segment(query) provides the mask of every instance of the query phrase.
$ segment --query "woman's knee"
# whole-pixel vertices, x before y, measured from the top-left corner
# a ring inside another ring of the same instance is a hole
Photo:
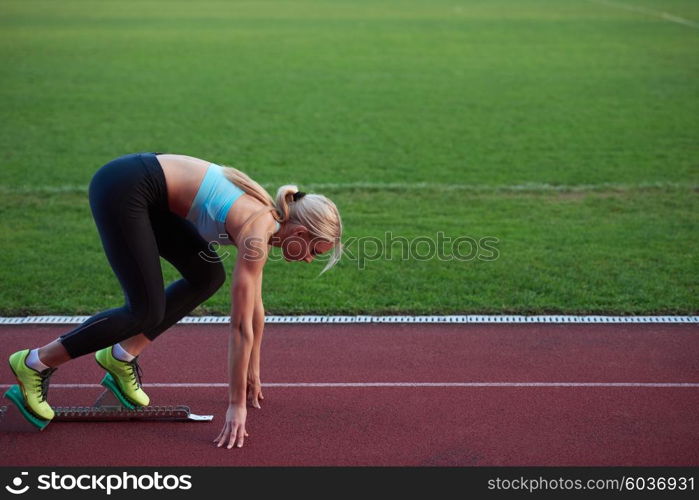
[[[164,320],[165,314],[165,301],[161,303],[156,303],[150,304],[146,307],[141,307],[134,310],[132,308],[132,313],[134,324],[134,328],[137,332],[141,332],[151,330],[160,324]]]
[[[212,295],[224,284],[226,277],[224,266],[221,262],[210,262],[198,275],[196,285],[207,298]]]
[[[211,294],[215,293],[225,282],[226,278],[225,268],[221,262],[218,262],[212,265],[211,276]]]

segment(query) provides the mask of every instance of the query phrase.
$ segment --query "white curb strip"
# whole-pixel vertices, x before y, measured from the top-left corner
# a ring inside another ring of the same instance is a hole
[[[512,315],[456,315],[434,316],[329,316],[309,315],[307,316],[269,316],[265,318],[267,324],[344,324],[367,323],[444,323],[467,324],[511,324],[534,323],[585,324],[666,323],[695,324],[699,323],[699,316],[582,316],[560,315],[536,315],[532,316]],[[0,325],[80,324],[89,318],[89,316],[29,316],[25,317],[0,317]],[[179,324],[224,324],[229,323],[229,316],[202,316],[198,317],[190,316],[182,319]]]

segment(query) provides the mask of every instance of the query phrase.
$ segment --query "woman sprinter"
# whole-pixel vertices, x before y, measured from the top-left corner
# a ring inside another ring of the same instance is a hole
[[[323,272],[334,265],[341,256],[342,221],[334,203],[320,194],[303,194],[293,185],[281,186],[274,199],[257,183],[241,171],[188,156],[156,153],[138,153],[121,157],[106,164],[95,173],[89,186],[89,202],[107,258],[124,291],[125,305],[96,314],[76,328],[43,347],[18,351],[10,356],[10,364],[21,388],[27,411],[47,422],[55,415],[47,401],[49,378],[59,365],[77,357],[94,352],[97,363],[113,377],[122,396],[135,406],[147,406],[150,399],[141,387],[138,356],[155,338],[212,295],[225,281],[224,266],[214,249],[218,245],[234,244],[238,250],[231,283],[231,328],[229,342],[229,395],[225,423],[215,442],[219,446],[242,446],[246,435],[246,397],[255,408],[262,398],[260,378],[260,349],[264,323],[264,311],[261,292],[263,271],[270,246],[281,247],[285,260],[312,262],[317,255],[332,252]],[[183,277],[165,288],[159,259],[161,255],[177,269]]]

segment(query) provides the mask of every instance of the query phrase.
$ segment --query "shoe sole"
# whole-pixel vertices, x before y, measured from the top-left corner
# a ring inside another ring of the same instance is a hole
[[[53,419],[38,418],[28,410],[24,403],[24,397],[18,384],[13,385],[5,392],[4,397],[8,399],[13,403],[24,418],[28,422],[40,431],[46,428]]]

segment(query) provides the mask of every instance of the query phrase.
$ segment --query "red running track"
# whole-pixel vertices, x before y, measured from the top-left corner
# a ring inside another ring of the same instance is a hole
[[[627,325],[272,325],[266,326],[262,360],[263,383],[372,382],[506,382],[693,383],[688,387],[278,387],[265,387],[263,410],[248,409],[248,438],[243,449],[216,449],[212,442],[222,427],[226,401],[226,387],[148,387],[149,383],[225,383],[226,325],[176,325],[141,356],[145,387],[155,405],[188,404],[195,413],[216,415],[212,423],[52,423],[43,433],[22,434],[0,433],[0,465],[35,466],[297,465],[562,466],[699,466],[699,330],[696,325],[631,324]],[[59,384],[98,384],[102,374],[89,355],[62,366],[53,376],[49,400],[55,406],[92,404],[100,388],[62,388]],[[4,358],[17,349],[42,345],[67,329],[63,327],[4,326],[0,328],[0,356]],[[0,372],[1,389],[14,382],[6,365]]]

